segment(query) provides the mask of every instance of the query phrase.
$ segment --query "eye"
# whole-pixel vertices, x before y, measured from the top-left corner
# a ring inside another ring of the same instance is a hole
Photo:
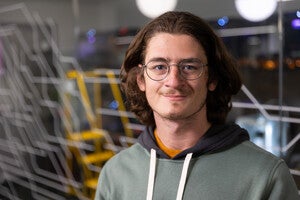
[[[164,65],[156,65],[154,68],[158,70],[165,70],[167,67]]]
[[[182,63],[180,66],[181,70],[188,72],[195,71],[199,70],[200,66],[195,63]]]
[[[154,62],[152,64],[152,62],[148,64],[148,66],[150,70],[161,71],[167,71],[168,69],[168,65],[166,63],[162,63]]]

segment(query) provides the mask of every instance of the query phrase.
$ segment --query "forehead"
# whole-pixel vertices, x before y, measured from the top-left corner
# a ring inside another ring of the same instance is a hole
[[[152,37],[150,38],[147,44],[145,55],[145,59],[146,61],[154,57],[162,57],[171,60],[175,61],[184,59],[189,58],[198,58],[201,60],[206,61],[206,57],[204,49],[200,43],[193,37],[189,35],[185,34],[179,34],[161,33],[157,33]]]

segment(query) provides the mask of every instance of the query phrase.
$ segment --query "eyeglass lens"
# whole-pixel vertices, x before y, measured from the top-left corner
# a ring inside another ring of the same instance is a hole
[[[166,78],[168,76],[170,69],[171,66],[176,66],[179,68],[180,74],[184,79],[191,80],[196,79],[200,77],[202,73],[204,65],[202,62],[198,61],[181,62],[177,64],[168,64],[167,62],[163,61],[151,61],[145,65],[147,76],[153,80],[162,80]]]

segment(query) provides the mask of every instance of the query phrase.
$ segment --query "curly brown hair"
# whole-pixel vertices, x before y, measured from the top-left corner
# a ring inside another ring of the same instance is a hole
[[[209,24],[200,18],[188,12],[181,12],[174,11],[163,14],[150,22],[143,28],[137,34],[129,46],[126,52],[124,61],[121,68],[121,72],[120,76],[121,80],[121,88],[126,97],[126,104],[129,110],[133,112],[142,123],[146,125],[155,125],[153,112],[146,99],[145,92],[141,92],[137,84],[137,75],[143,72],[141,68],[137,66],[140,64],[144,64],[145,52],[148,41],[157,33],[161,32],[173,34],[185,34],[194,37],[203,47],[206,53],[208,64],[208,79],[207,86],[213,82],[217,82],[217,88],[213,91],[208,91],[206,102],[207,110],[207,120],[213,124],[224,124],[228,113],[232,106],[231,101],[231,97],[239,91],[241,87],[241,79],[236,67],[236,63],[232,56],[230,55],[221,39],[217,36]]]

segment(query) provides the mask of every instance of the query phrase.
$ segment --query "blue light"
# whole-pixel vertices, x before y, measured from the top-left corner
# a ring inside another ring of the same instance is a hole
[[[91,44],[95,43],[96,39],[95,37],[89,37],[88,40],[89,43]]]
[[[291,26],[295,29],[300,29],[300,19],[293,19],[291,22]]]
[[[219,26],[223,27],[224,26],[228,23],[229,20],[227,16],[223,16],[225,17],[219,18],[217,22]]]
[[[119,105],[118,101],[114,100],[109,104],[109,108],[115,110],[117,110],[119,106]]]
[[[95,43],[96,39],[95,34],[96,36],[96,30],[95,29],[91,29],[87,31],[86,36],[89,43],[91,44]]]
[[[225,25],[225,21],[221,18],[222,19],[218,19],[218,23],[220,26],[224,26]]]
[[[296,15],[299,19],[300,17],[300,10],[296,11]]]
[[[88,30],[86,34],[88,38],[89,37],[94,37],[96,33],[96,30],[95,29],[91,29],[89,30]]]

